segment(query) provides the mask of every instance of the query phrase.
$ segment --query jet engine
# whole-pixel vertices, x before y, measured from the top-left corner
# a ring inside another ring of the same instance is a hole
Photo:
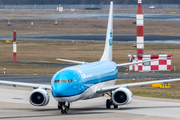
[[[132,95],[133,96],[131,91],[129,89],[125,88],[118,88],[120,89],[116,89],[113,93],[112,96],[112,100],[113,104],[118,105],[123,105],[131,103],[132,99]]]
[[[49,98],[50,98],[49,94],[46,90],[42,89],[37,89],[33,90],[30,94],[29,98],[29,102],[34,106],[46,106],[49,102]]]

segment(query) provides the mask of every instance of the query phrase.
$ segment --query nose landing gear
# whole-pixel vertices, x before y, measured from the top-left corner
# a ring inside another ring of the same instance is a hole
[[[70,103],[66,102],[58,102],[58,109],[61,109],[61,113],[64,114],[68,114],[68,111],[70,107]]]
[[[64,114],[68,114],[68,108],[64,106],[63,108],[62,106],[61,113]]]

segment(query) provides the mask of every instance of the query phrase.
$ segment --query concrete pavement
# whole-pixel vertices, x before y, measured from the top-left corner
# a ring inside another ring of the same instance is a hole
[[[33,90],[30,88],[20,88],[2,87],[1,85],[0,92],[0,119],[35,119],[68,119],[66,120],[73,119],[88,119],[86,120],[93,119],[104,120],[108,119],[114,120],[118,119],[125,120],[145,120],[143,119],[150,120],[152,119],[159,120],[179,119],[180,117],[179,110],[180,112],[180,102],[177,100],[157,98],[149,98],[139,97],[135,96],[134,99],[131,104],[118,107],[120,108],[118,109],[107,109],[105,108],[105,104],[107,97],[103,97],[90,100],[86,100],[75,102],[71,104],[71,108],[68,115],[62,115],[60,111],[60,110],[57,109],[57,103],[51,96],[49,105],[48,106],[42,107],[35,107],[30,105],[28,100],[29,98],[29,93]]]

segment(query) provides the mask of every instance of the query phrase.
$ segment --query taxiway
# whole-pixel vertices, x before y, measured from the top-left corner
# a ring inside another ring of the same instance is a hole
[[[96,14],[98,13],[90,14],[80,14],[76,13],[78,14],[58,14],[42,15],[26,15],[18,16],[11,19],[40,19],[38,18],[43,19],[61,18],[77,18],[88,19],[86,18],[93,19],[108,19],[108,13],[100,13]],[[180,20],[180,16],[177,14],[144,14],[144,18],[145,20],[158,21],[178,21]],[[130,13],[114,13],[113,17],[114,19],[125,20],[135,20],[136,18],[136,14]],[[1,17],[0,19],[6,19],[6,17]],[[136,11],[137,10],[133,11],[136,12]]]
[[[28,100],[28,96],[32,89],[28,88],[23,90],[22,88],[18,88],[2,87],[1,85],[0,92],[0,119],[12,119],[14,120],[25,119],[29,120],[42,119],[46,120],[51,119],[65,119],[67,120],[72,119],[77,120],[82,119],[91,120],[89,119],[106,120],[110,120],[108,119],[114,120],[118,119],[125,120],[145,120],[143,119],[150,120],[152,119],[157,120],[170,120],[168,119],[175,120],[180,118],[179,110],[180,112],[180,101],[178,100],[167,99],[153,98],[147,98],[134,96],[134,99],[131,104],[123,106],[121,106],[117,109],[106,109],[105,106],[105,102],[107,98],[107,97],[98,98],[90,100],[82,100],[71,104],[71,108],[68,115],[62,115],[60,111],[60,110],[57,109],[57,103],[51,96],[50,103],[45,107],[35,107],[30,105]]]
[[[0,79],[2,80],[9,81],[19,82],[32,83],[37,83],[50,84],[51,80],[53,76],[54,75],[0,75]],[[176,78],[180,78],[180,75],[178,74],[160,74],[146,73],[140,74],[142,73],[131,73],[127,74],[123,73],[119,73],[117,79],[125,80],[128,79],[153,79],[151,78],[158,79],[163,79]]]
[[[97,42],[101,42],[105,40],[106,36],[105,34],[91,34],[93,35],[85,34],[76,34],[72,35],[66,34],[68,35],[60,34],[49,34],[51,35],[45,34],[42,34],[38,35],[19,35],[17,36],[17,40],[38,40],[55,41],[73,41],[73,40],[77,42],[85,41],[90,42],[94,41]],[[180,44],[180,36],[172,36],[154,35],[146,35],[144,36],[145,40],[145,43],[162,44]],[[129,43],[136,43],[136,35],[117,34],[116,34],[114,35],[113,36],[113,40],[114,42]],[[1,40],[13,39],[12,35],[1,35],[0,37],[0,41]]]

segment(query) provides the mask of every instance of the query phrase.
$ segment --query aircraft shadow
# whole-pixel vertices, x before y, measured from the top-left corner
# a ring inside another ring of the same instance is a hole
[[[121,107],[117,110],[126,110],[139,109],[143,109],[156,108],[180,108],[180,106],[150,106],[148,107],[122,107],[121,109]]]
[[[78,108],[70,108],[69,111],[88,111],[101,110],[105,111],[112,110],[125,110],[138,109],[142,109],[157,108],[180,108],[180,106],[151,106],[145,107],[147,106],[143,107],[121,107],[121,105],[118,109],[110,108],[111,109],[101,108],[88,107]],[[55,108],[3,108],[1,109],[8,110],[22,110],[37,111],[41,112],[46,111],[60,111],[59,109]]]
[[[180,108],[180,106],[149,106],[147,107],[120,107],[119,109],[115,109],[111,108],[112,109],[100,108],[71,108],[69,111],[68,115],[83,115],[90,114],[88,115],[93,114],[91,115],[96,114],[102,114],[113,113],[114,110],[125,110],[142,109],[149,109],[153,108],[151,109],[166,108]],[[8,119],[25,118],[32,118],[45,117],[62,116],[65,114],[61,114],[61,110],[60,110],[56,108],[46,108],[42,109],[44,108],[39,109],[38,107],[38,109],[30,108],[2,108],[5,110],[21,110],[25,111],[23,110],[34,112],[36,112],[36,113],[37,114],[37,112],[49,112],[54,112],[54,114],[49,114],[49,113],[45,115],[29,115],[25,116],[21,115],[23,116],[12,116],[4,117],[0,117],[0,119]]]
[[[26,111],[35,112],[37,115],[38,111],[39,113],[44,112],[50,112],[54,113],[53,112],[55,113],[51,115],[40,115],[24,116],[18,116],[4,117],[0,117],[0,119],[9,119],[22,118],[41,117],[60,116],[64,114],[61,114],[61,110],[60,110],[56,108],[43,108],[45,109],[41,108],[42,109],[36,108],[2,108],[5,110],[15,110]],[[102,114],[113,113],[106,110],[108,109],[104,108],[73,108],[71,109],[70,107],[68,114],[69,115],[77,115],[92,114]],[[101,111],[96,111],[99,110],[103,110],[103,112]]]

